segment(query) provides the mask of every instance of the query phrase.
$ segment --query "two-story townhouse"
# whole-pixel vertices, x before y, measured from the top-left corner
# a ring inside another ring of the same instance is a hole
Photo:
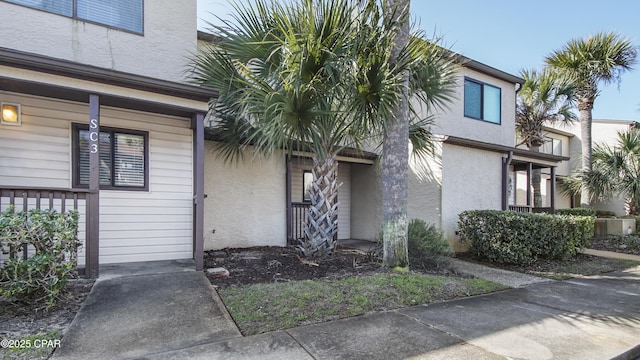
[[[474,209],[505,209],[516,203],[509,204],[509,175],[519,171],[530,172],[534,168],[554,168],[563,157],[515,149],[515,113],[516,91],[522,79],[473,60],[459,56],[461,66],[455,98],[447,110],[435,114],[435,124],[432,129],[437,139],[435,155],[430,159],[410,158],[408,218],[418,218],[441,227],[456,250],[465,250],[456,237],[459,212]],[[209,200],[205,204],[205,250],[239,246],[282,246],[302,237],[302,224],[308,203],[305,197],[305,186],[311,179],[309,157],[297,152],[291,159],[283,153],[265,159],[246,154],[245,161],[238,164],[226,164],[214,155],[205,157],[205,170],[206,174],[225,173],[224,177],[206,177],[205,189]],[[338,191],[338,239],[375,240],[381,228],[382,220],[382,206],[379,170],[379,154],[374,151],[358,156],[345,151],[339,158],[338,176],[341,185]],[[215,139],[206,142],[207,153],[215,154]],[[211,35],[199,33],[201,41],[211,40]],[[518,208],[531,210],[531,203]]]
[[[63,209],[76,208],[80,211],[80,238],[84,243],[78,260],[90,276],[98,276],[98,264],[171,259],[196,259],[196,267],[202,267],[202,228],[204,193],[204,142],[203,125],[209,99],[216,93],[184,83],[184,73],[188,55],[196,52],[196,1],[163,2],[136,0],[121,1],[71,0],[50,1],[0,0],[1,23],[0,56],[0,103],[3,115],[0,125],[0,207],[2,211],[12,204],[18,209],[35,207]]]

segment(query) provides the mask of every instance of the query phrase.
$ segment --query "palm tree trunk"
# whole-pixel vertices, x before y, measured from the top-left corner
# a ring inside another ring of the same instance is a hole
[[[407,241],[408,227],[407,210],[408,192],[409,116],[408,97],[409,75],[406,70],[403,76],[400,98],[394,112],[395,116],[387,125],[384,137],[382,157],[382,189],[384,222],[383,233],[383,265],[389,268],[408,268],[408,248]],[[401,25],[395,36],[391,56],[391,62],[398,58],[400,53],[409,41],[409,1],[393,0],[385,0],[384,5],[384,15],[388,22],[394,22]]]
[[[582,166],[582,170],[583,174],[591,171],[592,148],[592,118],[593,98],[583,98],[578,100],[578,107],[580,116],[581,134]],[[590,194],[586,182],[583,180],[581,190],[581,207],[590,207]]]
[[[339,186],[337,178],[338,172],[338,162],[335,153],[324,159],[313,159],[313,165],[312,169],[313,181],[310,191],[310,197],[311,203],[304,226],[305,238],[300,246],[300,249],[304,257],[322,257],[332,254],[336,246],[337,241],[336,237],[338,229],[338,203],[337,199]]]
[[[531,179],[533,191],[533,206],[538,208],[543,206],[542,202],[541,185],[541,169],[534,169],[531,175]],[[530,149],[533,152],[540,152],[539,146],[531,146]]]

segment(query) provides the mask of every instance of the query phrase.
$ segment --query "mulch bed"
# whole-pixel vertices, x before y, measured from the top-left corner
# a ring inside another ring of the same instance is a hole
[[[297,249],[291,246],[286,247],[269,247],[235,248],[205,252],[205,268],[223,268],[229,271],[229,276],[222,277],[208,276],[212,284],[219,287],[288,281],[324,279],[337,279],[355,276],[363,276],[387,272],[378,260],[366,252],[360,250],[342,247],[338,247],[332,256],[322,259],[309,261],[299,257]],[[461,276],[444,267],[420,270],[423,273],[443,275]]]
[[[605,237],[601,238],[593,238],[590,240],[591,244],[589,248],[597,250],[609,251],[614,252],[630,254],[635,255],[640,255],[640,249],[627,246],[623,246],[621,239],[616,237]]]
[[[71,279],[65,288],[57,303],[53,308],[46,310],[42,308],[42,304],[22,304],[18,305],[12,304],[0,297],[0,338],[16,339],[24,335],[55,330],[64,331],[70,324],[93,286],[94,280],[84,279]]]

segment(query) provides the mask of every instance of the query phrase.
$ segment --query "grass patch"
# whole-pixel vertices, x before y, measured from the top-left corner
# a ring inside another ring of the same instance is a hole
[[[45,333],[41,333],[26,335],[18,339],[7,339],[14,341],[16,346],[8,347],[0,347],[0,359],[5,360],[39,359],[47,359],[59,344],[62,337],[62,332],[58,330],[53,330]]]
[[[267,283],[221,288],[218,291],[231,315],[244,335],[252,335],[282,329],[354,316],[373,311],[382,311],[462,297],[481,294],[506,289],[505,286],[482,279],[464,279],[441,276],[407,273],[388,273],[368,276],[353,277],[336,280],[296,281],[281,283]]]
[[[565,280],[571,278],[595,275],[608,272],[624,270],[632,267],[639,266],[640,262],[622,259],[614,259],[598,257],[593,257],[592,261],[573,262],[569,261],[551,266],[543,271],[531,271],[532,274],[558,280]]]

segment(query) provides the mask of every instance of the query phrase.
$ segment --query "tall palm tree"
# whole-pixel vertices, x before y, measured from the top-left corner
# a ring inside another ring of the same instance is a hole
[[[573,110],[575,103],[576,85],[571,79],[557,72],[545,69],[541,72],[523,69],[519,75],[525,80],[518,93],[516,115],[516,129],[521,140],[518,145],[526,145],[531,151],[538,152],[545,142],[544,133],[544,126],[560,123],[565,124],[574,122],[577,118]],[[535,169],[532,174],[532,182],[534,198],[534,207],[542,207],[542,198],[540,189],[541,169]]]
[[[599,94],[598,86],[601,82],[605,84],[615,81],[620,81],[621,74],[631,69],[636,62],[637,50],[630,41],[613,32],[595,34],[585,39],[572,39],[562,48],[549,55],[546,59],[548,65],[573,77],[578,87],[577,96],[577,103],[580,116],[582,143],[582,172],[590,172],[591,164],[593,150],[591,133],[592,123],[592,111],[595,99]],[[588,207],[590,197],[587,186],[583,186],[581,190],[581,204]]]
[[[312,154],[314,180],[310,190],[311,205],[305,223],[305,238],[300,248],[305,256],[313,257],[331,254],[336,245],[338,172],[337,153],[348,146],[360,150],[365,143],[380,142],[387,120],[391,118],[405,86],[403,80],[404,70],[410,69],[412,76],[408,92],[423,103],[440,104],[452,95],[455,71],[450,53],[415,36],[396,61],[391,61],[390,49],[393,39],[388,35],[396,24],[384,20],[379,6],[375,1],[349,0],[304,0],[281,3],[277,1],[257,0],[248,4],[234,3],[234,20],[212,28],[219,40],[194,58],[193,82],[218,89],[219,99],[210,105],[217,121],[212,131],[219,141],[218,151],[229,161],[239,158],[247,146],[253,146],[258,153],[269,155],[277,151],[305,150]],[[428,119],[414,116],[408,135],[417,151],[427,151],[431,145]]]
[[[613,196],[624,195],[626,200],[627,210],[628,215],[640,215],[640,129],[634,127],[626,131],[618,133],[618,142],[614,147],[604,144],[598,144],[594,147],[593,156],[592,170],[582,176],[583,183],[588,187],[593,200],[605,200]]]

